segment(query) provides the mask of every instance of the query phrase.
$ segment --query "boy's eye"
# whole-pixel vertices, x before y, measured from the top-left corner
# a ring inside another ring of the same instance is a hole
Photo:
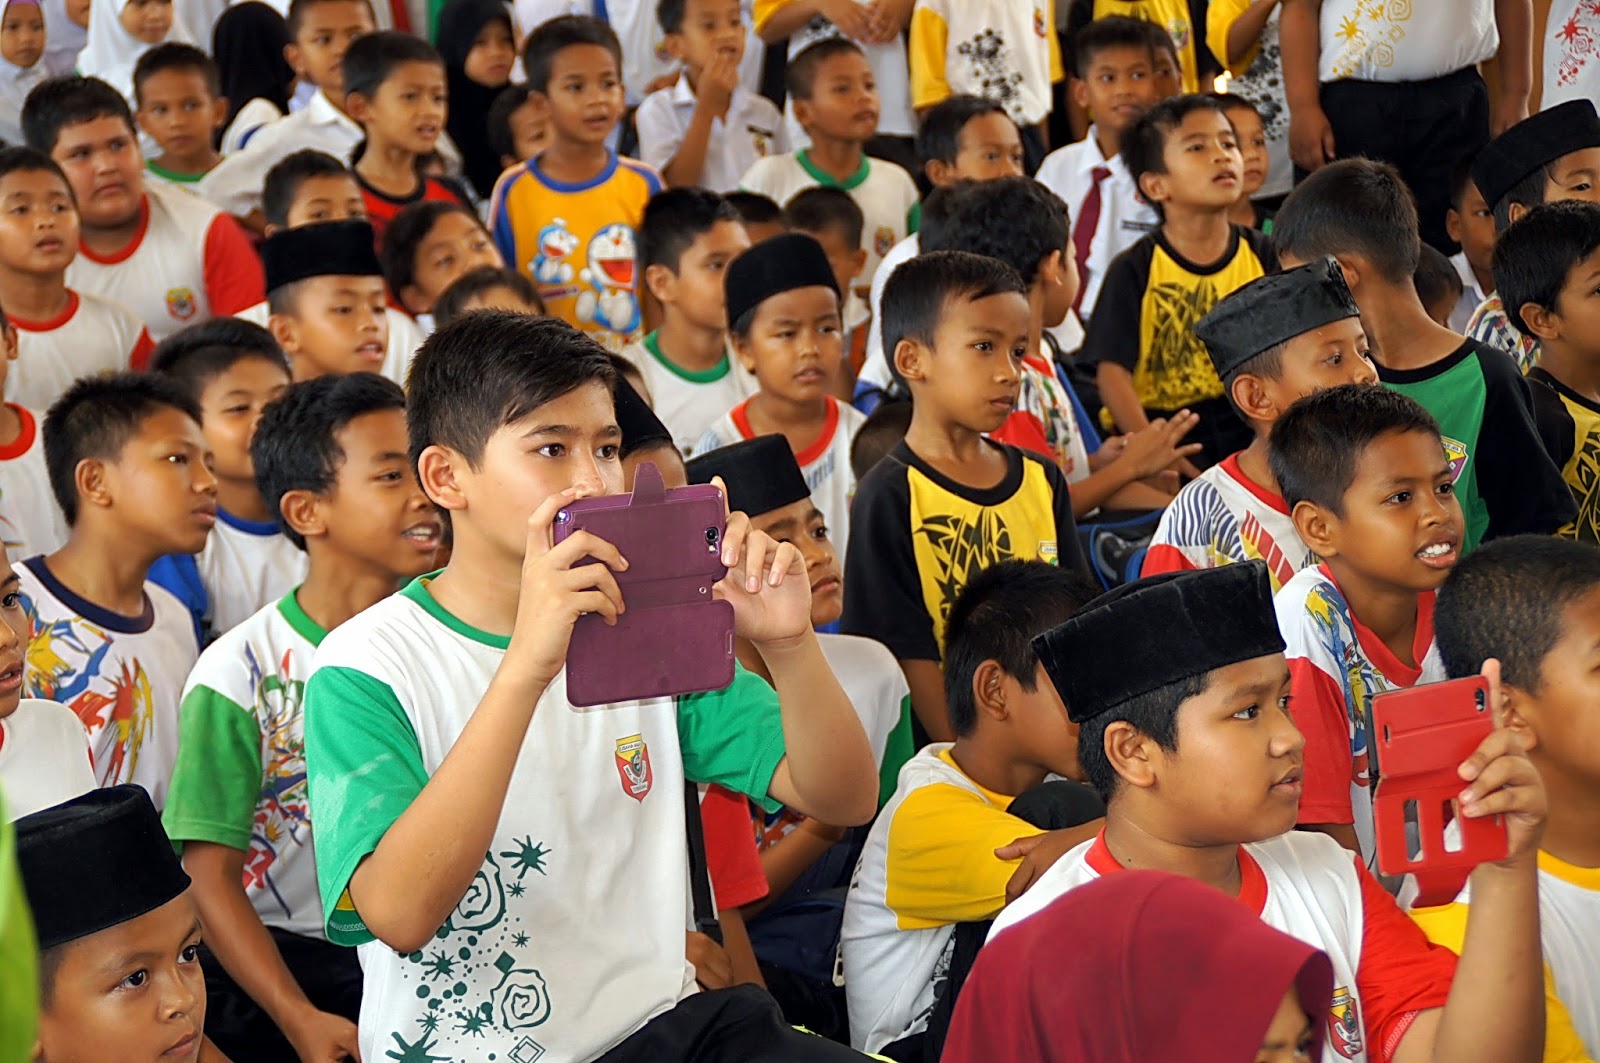
[[[811,532],[812,538],[819,541],[828,539],[829,531],[826,525],[820,525]]]
[[[1343,363],[1343,355],[1340,353],[1334,353],[1328,360],[1328,364],[1331,366],[1337,366]]]
[[[185,946],[180,953],[180,961],[186,964],[194,963],[198,961],[198,943]]]
[[[992,341],[984,340],[980,340],[973,344],[974,349],[984,353],[992,353],[994,349],[994,345]]]
[[[1241,720],[1250,721],[1257,719],[1260,713],[1259,706],[1253,704],[1239,710],[1233,714],[1232,718]]]
[[[7,609],[20,608],[20,592],[13,591],[6,594],[0,600],[0,607]]]
[[[1400,491],[1388,497],[1384,502],[1400,505],[1408,503],[1412,497],[1411,492],[1407,491]]]
[[[189,457],[186,453],[170,454],[166,460],[174,464],[185,465],[189,463]]]
[[[597,456],[606,461],[620,460],[620,446],[617,444],[602,444],[597,451]]]
[[[144,969],[140,969],[131,973],[118,983],[118,988],[136,989],[141,987],[148,981],[148,971]]]
[[[566,452],[564,444],[552,443],[539,447],[536,452],[541,456],[548,458],[559,458],[564,456]]]
[[[1449,496],[1455,494],[1455,484],[1453,480],[1446,480],[1441,482],[1437,489],[1437,493],[1443,496]]]
[[[401,472],[397,470],[390,470],[379,475],[378,479],[382,482],[398,482],[403,478]]]

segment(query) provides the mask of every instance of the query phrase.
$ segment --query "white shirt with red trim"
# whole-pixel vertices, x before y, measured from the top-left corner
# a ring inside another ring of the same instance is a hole
[[[1318,560],[1299,538],[1284,498],[1248,477],[1240,467],[1235,453],[1183,486],[1163,514],[1144,559],[1140,576],[1179,571],[1214,568],[1259,558],[1266,561],[1275,593],[1297,573]]]
[[[52,553],[67,541],[68,528],[50,486],[37,414],[23,407],[8,403],[21,420],[21,432],[15,441],[0,448],[0,538],[10,558],[18,560],[42,553]]]
[[[829,396],[827,400],[828,410],[822,431],[813,443],[795,455],[814,502],[823,515],[830,539],[842,563],[848,538],[849,509],[857,484],[850,462],[850,450],[854,437],[866,418],[856,409]],[[748,415],[746,398],[708,427],[692,450],[697,455],[755,437]]]
[[[68,289],[68,306],[56,319],[33,322],[13,315],[8,319],[18,332],[18,359],[10,366],[5,383],[5,396],[16,404],[45,411],[80,377],[146,367],[154,344],[142,322],[129,308],[108,299]]]
[[[1458,960],[1450,950],[1433,945],[1351,855],[1325,834],[1290,832],[1271,839],[1240,846],[1241,903],[1255,910],[1264,923],[1326,952],[1334,968],[1334,988],[1327,1016],[1323,1063],[1388,1060],[1418,1012],[1445,1005]],[[1106,846],[1103,834],[1065,854],[997,917],[989,934],[1026,933],[1027,918],[1070,890],[1123,869]]]
[[[123,249],[111,255],[99,255],[80,242],[79,253],[66,271],[70,286],[117,301],[132,309],[143,321],[157,342],[183,327],[216,316],[231,315],[266,298],[261,261],[237,222],[211,203],[184,189],[147,183],[141,210],[139,229]]]
[[[71,710],[59,703],[24,697],[13,714],[0,720],[0,788],[5,794],[7,820],[15,820],[85,794],[97,786],[92,767],[87,735],[81,722]]]
[[[1285,643],[1292,683],[1291,712],[1306,741],[1304,753],[1304,781],[1299,820],[1302,824],[1353,824],[1367,866],[1375,866],[1376,854],[1370,772],[1370,725],[1372,700],[1379,694],[1448,679],[1433,636],[1434,591],[1419,595],[1416,630],[1412,651],[1418,666],[1406,666],[1377,635],[1355,617],[1326,564],[1303,569],[1275,597],[1277,618]]]

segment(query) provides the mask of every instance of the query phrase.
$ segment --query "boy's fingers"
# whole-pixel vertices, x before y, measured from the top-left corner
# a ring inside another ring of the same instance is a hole
[[[740,560],[744,552],[747,539],[750,533],[750,526],[748,516],[741,512],[735,511],[727,514],[723,537],[723,545],[721,559],[723,566],[730,569],[740,565]]]
[[[602,591],[595,590],[576,594],[571,600],[579,615],[594,614],[601,616],[608,626],[614,626],[617,620],[619,610],[616,602]]]
[[[1528,785],[1533,779],[1533,769],[1525,757],[1514,755],[1502,755],[1489,762],[1475,779],[1460,793],[1460,800],[1464,803],[1475,803],[1500,790]]]
[[[591,556],[598,562],[616,571],[625,571],[629,564],[614,544],[588,531],[578,531],[549,552],[549,562],[558,567],[568,567],[584,556]]]
[[[765,534],[752,529],[745,538],[743,558],[739,568],[744,575],[744,587],[747,592],[754,593],[758,591],[772,540]]]
[[[1043,833],[1015,839],[1010,843],[995,850],[994,854],[996,858],[1005,861],[1022,858],[1038,846],[1044,837]]]
[[[615,611],[619,613],[625,610],[625,605],[620,587],[611,571],[605,565],[596,563],[569,570],[564,573],[564,587],[571,592],[599,591],[604,594],[613,602]]]
[[[1174,448],[1176,454],[1184,458],[1191,456],[1200,452],[1204,449],[1204,444],[1198,443],[1184,444]]]
[[[527,551],[534,556],[540,556],[550,551],[553,546],[553,522],[558,511],[576,499],[576,489],[568,488],[549,497],[536,508],[529,518],[527,528]]]
[[[1460,777],[1470,782],[1480,779],[1489,766],[1500,758],[1522,752],[1521,745],[1514,735],[1504,730],[1497,730],[1488,735],[1458,769]]]
[[[1488,658],[1484,662],[1479,674],[1488,682],[1487,703],[1491,711],[1496,728],[1504,727],[1504,699],[1502,681],[1502,667],[1500,661],[1494,658]]]
[[[783,543],[778,546],[768,573],[768,582],[773,586],[780,585],[784,577],[793,571],[796,575],[804,571],[803,557],[792,543]]]
[[[1536,791],[1531,787],[1523,785],[1514,785],[1498,789],[1479,800],[1462,804],[1461,809],[1463,816],[1474,819],[1494,817],[1498,815],[1539,814],[1542,810],[1536,803]]]

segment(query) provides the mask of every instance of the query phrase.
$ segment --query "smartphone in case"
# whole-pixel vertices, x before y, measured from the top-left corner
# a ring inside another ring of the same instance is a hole
[[[656,465],[645,463],[638,468],[632,495],[579,499],[557,512],[552,539],[558,543],[584,530],[614,545],[630,565],[624,572],[614,572],[626,608],[612,627],[598,614],[582,615],[574,626],[567,659],[567,696],[573,706],[586,707],[722,689],[732,682],[734,671],[733,609],[728,602],[713,598],[712,586],[727,573],[720,559],[727,510],[720,490],[708,484],[666,489]],[[594,562],[586,556],[573,567]]]

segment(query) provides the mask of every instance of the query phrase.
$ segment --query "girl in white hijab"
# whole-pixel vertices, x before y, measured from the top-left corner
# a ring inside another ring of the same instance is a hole
[[[53,77],[71,74],[75,71],[78,58],[86,43],[89,12],[92,0],[43,0],[43,11],[46,22],[46,48],[43,64],[48,76]]]
[[[97,77],[112,85],[135,106],[132,78],[134,68],[140,56],[152,46],[169,41],[193,44],[194,39],[175,13],[172,0],[93,0],[86,46],[79,58],[78,69],[83,75]]]
[[[45,51],[46,33],[44,16],[38,0],[0,0],[0,139],[11,145],[20,145],[24,142],[20,124],[21,108],[30,90],[48,76],[42,59]]]

